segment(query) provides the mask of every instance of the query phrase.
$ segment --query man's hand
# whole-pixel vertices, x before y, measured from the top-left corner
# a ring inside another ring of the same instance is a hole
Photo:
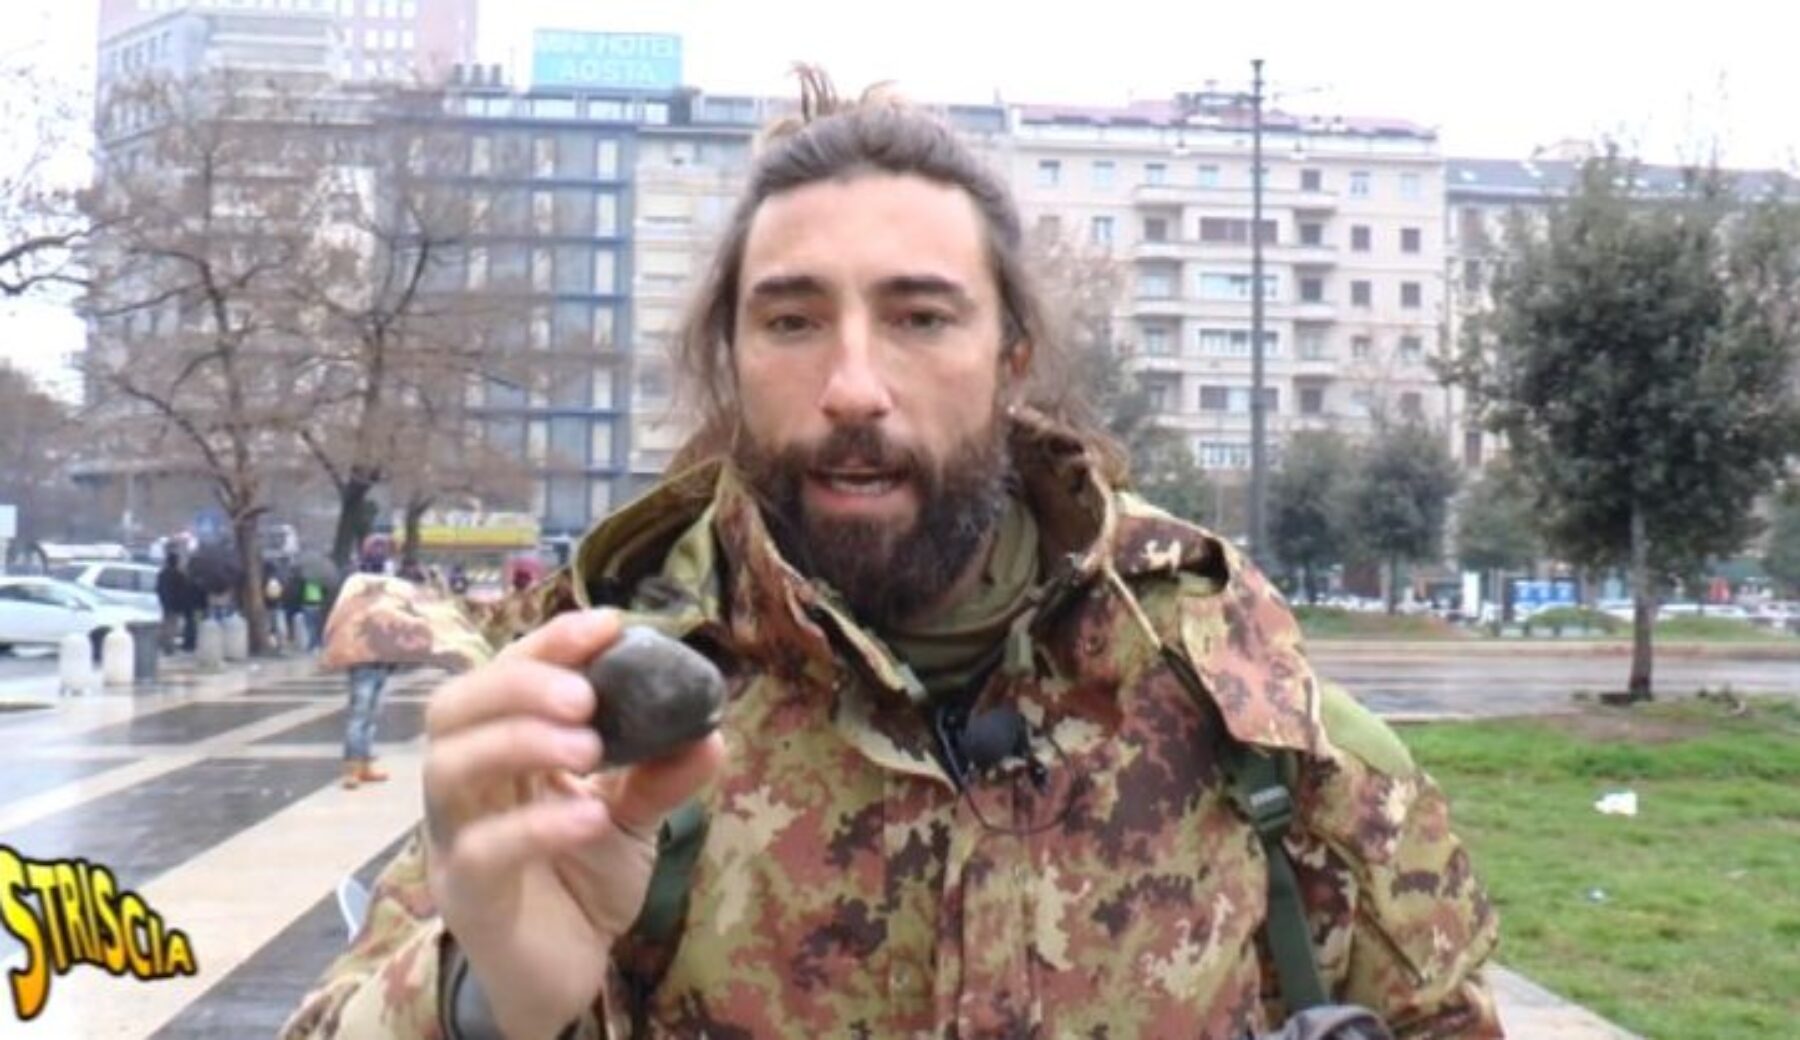
[[[498,1023],[509,1037],[552,1037],[588,1007],[604,985],[610,947],[640,912],[655,860],[655,833],[663,818],[713,777],[724,762],[724,742],[716,732],[666,758],[594,776],[602,746],[590,724],[596,697],[580,669],[612,645],[621,632],[618,615],[610,610],[562,615],[508,647],[491,663],[447,683],[434,694],[427,715],[428,747],[424,772],[430,889],[448,930],[465,954]]]

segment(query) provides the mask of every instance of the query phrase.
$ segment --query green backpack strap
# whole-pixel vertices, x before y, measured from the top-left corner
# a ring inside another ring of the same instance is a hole
[[[1231,786],[1231,798],[1256,832],[1264,850],[1269,884],[1265,936],[1275,967],[1282,1004],[1290,1016],[1331,1002],[1317,964],[1299,883],[1283,841],[1296,813],[1291,781],[1298,768],[1293,752],[1268,753],[1246,745],[1232,737],[1186,654],[1165,644],[1161,651],[1168,665],[1204,713],[1218,724],[1222,764]]]
[[[704,842],[708,823],[703,807],[696,798],[679,807],[664,820],[659,833],[657,857],[643,907],[628,934],[650,946],[661,946],[673,940],[685,910],[692,872]]]
[[[658,835],[657,856],[642,909],[624,938],[636,946],[665,951],[674,940],[685,912],[692,873],[705,839],[709,821],[698,799],[691,799],[665,818]],[[656,979],[626,968],[624,974],[631,1001],[632,1037],[648,1036],[649,999]]]

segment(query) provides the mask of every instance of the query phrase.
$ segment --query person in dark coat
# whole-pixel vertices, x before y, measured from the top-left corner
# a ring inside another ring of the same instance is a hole
[[[156,590],[162,617],[161,643],[165,650],[173,650],[179,625],[182,649],[192,652],[195,640],[194,595],[189,581],[182,568],[179,554],[172,550],[166,554],[164,564],[157,577]]]

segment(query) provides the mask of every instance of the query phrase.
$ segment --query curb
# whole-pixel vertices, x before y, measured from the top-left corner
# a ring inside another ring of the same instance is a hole
[[[1542,639],[1492,639],[1473,637],[1466,640],[1452,639],[1426,641],[1319,639],[1304,640],[1308,652],[1341,657],[1372,656],[1381,657],[1410,656],[1491,656],[1588,657],[1628,659],[1633,651],[1631,642]],[[1653,648],[1654,658],[1714,658],[1740,660],[1800,660],[1800,640],[1791,645],[1755,643],[1656,643]]]

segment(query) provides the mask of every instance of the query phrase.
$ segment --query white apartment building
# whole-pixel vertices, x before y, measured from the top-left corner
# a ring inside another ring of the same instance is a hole
[[[1210,471],[1246,470],[1250,460],[1252,141],[1250,111],[1242,99],[1195,94],[1166,102],[1138,102],[1118,108],[1023,106],[1014,111],[1010,172],[1028,224],[1071,238],[1130,267],[1132,278],[1114,327],[1134,369],[1146,378],[1162,424],[1186,434],[1197,460]],[[1264,122],[1263,192],[1265,401],[1272,454],[1290,431],[1318,428],[1364,433],[1377,413],[1418,416],[1441,424],[1448,418],[1448,397],[1429,364],[1444,348],[1444,164],[1433,132],[1401,121],[1303,118],[1267,112]]]

